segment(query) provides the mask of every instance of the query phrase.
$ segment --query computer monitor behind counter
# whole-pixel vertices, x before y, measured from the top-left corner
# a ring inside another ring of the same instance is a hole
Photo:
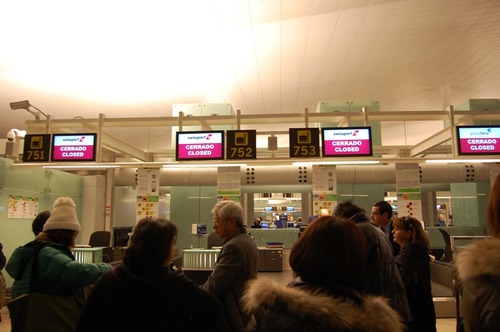
[[[268,229],[269,227],[269,222],[265,221],[262,221],[260,224],[262,229]]]

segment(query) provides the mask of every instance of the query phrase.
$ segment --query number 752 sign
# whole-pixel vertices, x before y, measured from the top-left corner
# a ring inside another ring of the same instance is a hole
[[[237,159],[256,159],[256,130],[229,130],[225,132],[227,133],[226,143],[226,159],[230,160]]]

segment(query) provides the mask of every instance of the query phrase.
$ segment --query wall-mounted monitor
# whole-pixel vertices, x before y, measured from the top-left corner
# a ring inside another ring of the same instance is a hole
[[[177,132],[176,136],[177,140],[176,149],[176,160],[180,161],[187,160],[224,160],[224,131],[191,131],[189,132]]]
[[[495,125],[491,126],[457,126],[456,131],[458,154],[461,155],[496,155],[500,154],[500,125]]]
[[[97,134],[93,133],[86,133],[82,134],[52,134],[52,148],[51,159],[53,162],[66,161],[96,161],[97,139]]]
[[[372,147],[371,127],[337,127],[335,128],[322,128],[322,149],[323,157],[344,157],[367,156],[373,156]]]

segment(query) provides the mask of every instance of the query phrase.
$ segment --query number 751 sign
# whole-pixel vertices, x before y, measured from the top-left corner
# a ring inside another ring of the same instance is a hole
[[[51,134],[31,134],[29,135],[25,135],[24,139],[23,162],[49,162],[50,160]]]

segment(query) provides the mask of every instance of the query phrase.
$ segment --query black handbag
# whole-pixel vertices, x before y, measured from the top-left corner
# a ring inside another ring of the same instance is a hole
[[[76,323],[81,313],[82,308],[72,296],[62,296],[44,293],[40,292],[38,288],[38,256],[40,251],[45,245],[37,245],[34,250],[34,257],[30,285],[30,292],[14,299],[7,304],[10,315],[12,332],[41,332],[45,331],[56,332],[64,332],[75,331],[76,327]]]

